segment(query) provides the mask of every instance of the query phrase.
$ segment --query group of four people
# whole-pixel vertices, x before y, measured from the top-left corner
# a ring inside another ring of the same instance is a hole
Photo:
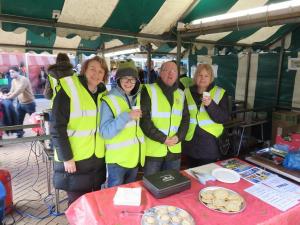
[[[215,161],[220,157],[218,152],[217,139],[223,130],[222,124],[228,120],[227,98],[224,89],[214,85],[212,68],[208,65],[200,65],[194,76],[194,85],[184,90],[178,89],[178,72],[176,63],[172,61],[163,63],[157,81],[153,84],[141,85],[138,78],[138,72],[133,61],[129,61],[120,63],[116,75],[117,86],[107,93],[105,85],[108,78],[108,68],[104,59],[97,56],[84,62],[80,75],[67,76],[59,79],[59,88],[53,101],[52,113],[53,117],[51,132],[55,149],[54,180],[54,187],[67,191],[69,204],[85,193],[98,190],[107,178],[107,186],[110,187],[135,181],[139,166],[143,167],[144,174],[149,175],[165,169],[180,169],[181,161],[181,146],[183,146],[183,151],[188,157],[191,167]],[[203,96],[203,92],[209,92],[210,96]]]

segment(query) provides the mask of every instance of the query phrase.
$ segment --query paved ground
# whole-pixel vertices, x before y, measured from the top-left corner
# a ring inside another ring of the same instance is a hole
[[[11,174],[12,178],[13,200],[15,209],[13,213],[6,216],[4,225],[13,224],[21,225],[26,224],[37,224],[64,225],[68,223],[64,215],[58,217],[49,215],[49,211],[48,209],[53,203],[53,195],[48,195],[46,165],[42,146],[38,142],[14,144],[0,147],[0,168],[8,170]],[[37,111],[41,111],[44,109],[48,108],[49,102],[43,99],[37,99]],[[36,136],[30,129],[25,130],[25,136]],[[63,212],[66,208],[66,201],[64,201],[59,205]],[[60,200],[65,199],[65,194],[61,192]],[[2,138],[17,138],[14,136],[5,136]],[[30,123],[27,116],[25,123],[26,124]],[[43,201],[47,200],[49,206]],[[21,212],[23,216],[18,213],[17,211]],[[53,194],[53,187],[51,191]],[[26,216],[25,214],[31,214]]]

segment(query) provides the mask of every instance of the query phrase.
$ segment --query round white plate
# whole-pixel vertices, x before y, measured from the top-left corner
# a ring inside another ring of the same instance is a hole
[[[234,183],[239,182],[240,178],[240,175],[236,172],[232,170],[224,168],[217,168],[212,171],[212,176],[213,176],[219,181],[226,183]]]

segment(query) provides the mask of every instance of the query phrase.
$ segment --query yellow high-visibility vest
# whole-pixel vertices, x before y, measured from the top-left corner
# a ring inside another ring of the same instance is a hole
[[[216,123],[209,117],[209,115],[206,111],[204,106],[202,102],[201,106],[199,111],[193,98],[189,87],[188,89],[185,89],[185,93],[187,101],[190,116],[190,120],[189,127],[185,140],[190,141],[194,135],[195,129],[197,125],[203,129],[204,130],[216,137],[219,137],[222,133],[224,128],[222,124]],[[216,86],[209,91],[210,95],[213,101],[218,104],[222,98],[225,92],[225,90],[217,86]]]
[[[159,86],[155,83],[145,85],[147,91],[150,97],[151,101],[151,118],[156,128],[169,137],[176,135],[179,127],[181,123],[184,106],[184,102],[185,98],[183,90],[177,89],[173,94],[173,105],[171,106],[169,102]],[[169,147],[165,145],[146,137],[146,156],[157,157],[163,157],[167,155],[168,150],[173,153],[181,153],[181,143],[177,143],[176,145]]]
[[[104,92],[98,95],[97,100],[98,107],[91,96],[88,91],[81,83],[78,76],[68,76],[59,80],[62,87],[70,99],[70,115],[69,122],[67,126],[67,132],[73,155],[73,159],[76,161],[87,159],[91,157],[95,154],[96,158],[104,158],[104,139],[99,135],[100,113],[98,108],[100,106],[101,98],[107,92]],[[56,153],[55,155],[55,160],[58,161]]]
[[[188,77],[181,77],[179,80],[182,85],[186,88],[188,88],[192,86],[193,85],[193,81],[192,78]]]
[[[117,135],[110,139],[105,139],[105,146],[106,150],[105,157],[106,163],[115,163],[123,167],[128,168],[133,168],[137,166],[139,162],[144,167],[146,147],[144,135],[139,125],[139,121],[131,120],[126,125],[123,130],[118,133]],[[130,111],[129,105],[122,97],[114,95],[108,95],[103,97],[103,101],[107,103],[116,119],[121,113]],[[137,107],[141,104],[138,96],[137,103]]]

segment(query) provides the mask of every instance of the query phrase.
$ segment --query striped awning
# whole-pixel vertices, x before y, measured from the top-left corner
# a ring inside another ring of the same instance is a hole
[[[163,45],[167,38],[171,45],[176,45],[176,22],[181,21],[187,23],[200,18],[238,11],[279,2],[285,0],[228,0],[224,1],[216,0],[158,0],[154,1],[150,0],[58,0],[54,1],[44,0],[37,1],[23,0],[2,0],[0,9],[2,19],[0,33],[0,49],[15,49],[26,45],[26,51],[32,51],[41,52],[46,50],[50,53],[52,48],[59,50],[66,49],[70,51],[83,53],[97,51],[104,47],[105,49],[119,46],[145,42],[145,37],[152,37],[158,46]],[[204,35],[197,35],[193,39],[205,42],[209,41],[217,44],[231,44],[266,45],[272,43],[283,35],[294,29],[295,25],[283,25],[268,27],[260,27],[236,31],[221,32]],[[157,39],[161,38],[161,42]]]
[[[45,55],[35,54],[31,54],[24,57],[27,57],[29,67],[31,65],[47,66],[55,63],[56,59],[54,55]]]
[[[3,66],[19,66],[21,62],[24,62],[25,58],[24,59],[24,54],[20,53],[0,53],[0,65]]]

